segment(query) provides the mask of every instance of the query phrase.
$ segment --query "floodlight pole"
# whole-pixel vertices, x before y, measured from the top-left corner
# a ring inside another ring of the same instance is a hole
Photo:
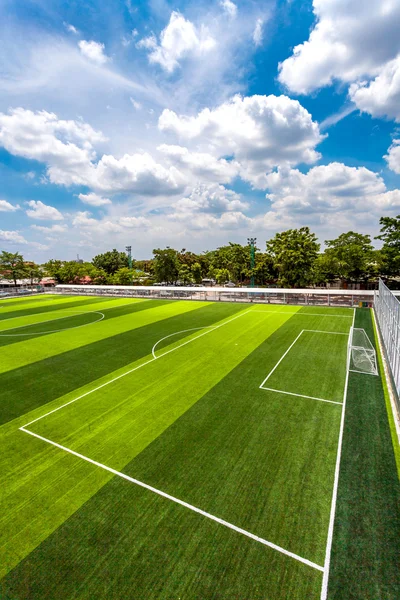
[[[250,244],[250,254],[251,274],[251,284],[250,282],[251,287],[254,287],[254,279],[255,259],[255,250],[256,238],[249,238],[247,239],[249,246]]]
[[[133,279],[132,262],[132,246],[128,245],[130,246],[126,246],[125,249],[127,253],[128,257],[128,263],[131,274],[131,284],[133,283]]]

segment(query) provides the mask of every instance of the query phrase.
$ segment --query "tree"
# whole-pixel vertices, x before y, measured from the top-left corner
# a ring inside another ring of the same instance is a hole
[[[189,284],[194,282],[194,279],[191,271],[188,265],[184,264],[180,267],[178,274],[178,277],[179,281],[183,283],[184,285]]]
[[[325,284],[333,281],[338,278],[339,270],[338,260],[331,253],[326,252],[319,254],[315,262],[314,271],[314,282],[318,285]]]
[[[255,261],[254,278],[256,285],[263,285],[268,282],[274,281],[278,278],[278,273],[274,265],[273,259],[270,255],[263,253],[257,252],[255,256]]]
[[[60,276],[59,278],[59,273],[63,265],[63,261],[54,259],[52,259],[45,263],[44,263],[43,267],[46,275],[53,278],[54,279],[59,283],[61,283]]]
[[[43,275],[43,271],[41,267],[33,262],[30,262],[25,264],[26,269],[26,273],[30,280],[31,285],[33,285],[36,280],[37,284],[41,279]]]
[[[293,229],[277,234],[271,240],[267,241],[267,254],[273,259],[273,263],[279,274],[278,282],[283,286],[294,287],[303,287],[309,285],[313,279],[313,270],[320,246],[317,241],[315,234],[311,233],[308,227],[303,227],[299,229]]]
[[[242,282],[250,277],[250,245],[243,246],[237,243],[230,242],[227,246],[223,246],[212,252],[208,253],[211,265],[215,269],[226,269],[228,270],[233,281],[238,282]]]
[[[381,217],[380,220],[381,229],[380,230],[381,234],[375,238],[384,242],[380,252],[381,274],[387,277],[396,277],[400,275],[400,215],[393,217]]]
[[[123,267],[119,269],[118,269],[116,273],[113,275],[112,282],[117,285],[131,285],[132,283],[132,271],[127,267]]]
[[[94,266],[105,271],[108,275],[113,275],[121,268],[129,266],[128,256],[124,252],[120,252],[115,249],[96,256],[93,258],[92,263]]]
[[[153,249],[154,259],[154,269],[155,281],[161,283],[165,282],[170,284],[176,282],[178,278],[178,274],[180,266],[178,259],[178,251],[167,246],[166,249]]]
[[[225,284],[225,283],[229,282],[231,277],[229,272],[228,269],[224,268],[222,269],[216,269],[215,272],[215,278],[218,284],[221,285]]]
[[[191,270],[194,281],[197,284],[201,284],[203,276],[202,275],[202,269],[200,263],[196,262],[192,266]]]
[[[27,276],[27,270],[25,265],[24,260],[22,255],[18,253],[11,253],[6,251],[2,251],[0,258],[0,271],[5,279],[12,280],[15,287],[17,284],[17,279],[23,278]]]
[[[376,274],[376,259],[369,235],[365,235],[350,231],[340,235],[335,240],[326,240],[327,249],[325,253],[329,258],[336,261],[337,269],[337,274],[339,278],[348,282],[353,281],[367,280],[372,276]]]

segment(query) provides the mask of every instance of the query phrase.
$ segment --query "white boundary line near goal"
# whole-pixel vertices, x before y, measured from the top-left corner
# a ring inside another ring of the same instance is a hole
[[[342,403],[340,402],[325,399],[317,397],[314,397],[306,395],[285,391],[273,388],[265,387],[260,387],[260,389],[277,393],[293,396],[309,399],[315,400],[319,401],[338,405],[342,405]]]
[[[162,491],[139,480],[133,478],[125,474],[92,459],[28,430],[24,426],[19,428],[20,430],[62,450],[90,463],[126,480],[184,507],[245,536],[306,565],[322,572],[325,571],[323,567],[313,562],[287,550],[275,544],[230,523],[205,511]]]
[[[253,313],[254,312],[269,313],[282,314],[294,316],[315,316],[319,317],[340,318],[350,318],[351,320],[352,316],[350,315],[331,315],[327,313],[303,313],[298,311],[296,312],[282,311],[262,310],[258,309],[254,309]]]
[[[337,496],[339,479],[343,437],[346,406],[347,395],[349,376],[349,369],[347,368],[344,390],[343,397],[343,402],[340,426],[339,435],[334,481],[332,496],[331,508],[328,532],[325,557],[324,566],[324,571],[321,592],[320,600],[327,600],[330,566],[334,525],[336,510]],[[354,328],[356,309],[354,307],[352,326],[350,327]]]
[[[21,337],[41,335],[50,334],[54,333],[67,331],[83,327],[97,323],[103,320],[105,316],[102,312],[98,311],[68,311],[74,316],[85,314],[96,314],[101,315],[99,319],[84,324],[57,330],[49,330],[44,332],[24,333],[16,334],[8,333],[1,333],[4,331],[11,331],[15,329],[25,328],[34,326],[39,325],[43,325],[50,322],[67,318],[71,318],[71,315],[65,315],[62,317],[57,317],[54,319],[49,319],[41,322],[28,324],[15,327],[10,329],[0,330],[0,337]]]

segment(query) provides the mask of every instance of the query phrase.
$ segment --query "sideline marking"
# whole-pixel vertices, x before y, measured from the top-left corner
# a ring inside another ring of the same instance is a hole
[[[22,431],[75,456],[126,480],[169,500],[222,525],[266,546],[317,570],[323,572],[324,568],[321,566],[260,537],[230,523],[205,511],[162,491],[112,468],[107,466],[92,459],[28,430],[24,426],[19,428]]]
[[[327,334],[345,335],[348,336],[349,334],[349,333],[330,331],[320,330],[308,329],[304,329],[301,331],[309,332],[313,332]]]
[[[318,397],[314,397],[296,393],[289,392],[277,389],[265,387],[263,387],[259,389],[261,389],[278,393],[294,396],[299,397],[316,400],[323,402],[339,405],[342,405],[342,402],[340,402],[324,399]]]
[[[331,554],[336,507],[341,457],[342,445],[344,429],[344,425],[346,406],[349,375],[349,370],[347,367],[343,397],[343,401],[339,437],[333,489],[331,507],[330,517],[327,540],[324,567],[324,572],[320,600],[327,600]],[[354,307],[353,314],[352,328],[354,328],[356,310]],[[350,341],[350,333],[349,335],[349,343]]]
[[[264,384],[272,374],[294,345],[300,337],[302,334],[304,330],[302,330],[295,339],[276,364],[267,376],[263,381],[259,387],[260,388],[262,388]]]
[[[41,335],[50,334],[58,332],[68,331],[97,323],[103,320],[105,316],[102,312],[98,311],[67,311],[74,315],[89,314],[96,314],[101,315],[100,319],[95,320],[95,321],[75,326],[57,330],[51,330],[43,332],[26,333],[16,334],[12,334],[0,333],[0,337],[22,337],[36,335]],[[11,331],[14,329],[16,329],[49,323],[55,320],[65,319],[70,317],[70,315],[65,315],[65,316],[47,320],[42,322],[34,323],[23,325],[8,329],[0,330],[1,331]]]

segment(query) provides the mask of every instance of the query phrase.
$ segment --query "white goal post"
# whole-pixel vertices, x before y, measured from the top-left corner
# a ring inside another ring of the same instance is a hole
[[[350,331],[348,346],[347,367],[348,371],[373,375],[378,375],[376,352],[372,343],[364,329],[352,327]]]

